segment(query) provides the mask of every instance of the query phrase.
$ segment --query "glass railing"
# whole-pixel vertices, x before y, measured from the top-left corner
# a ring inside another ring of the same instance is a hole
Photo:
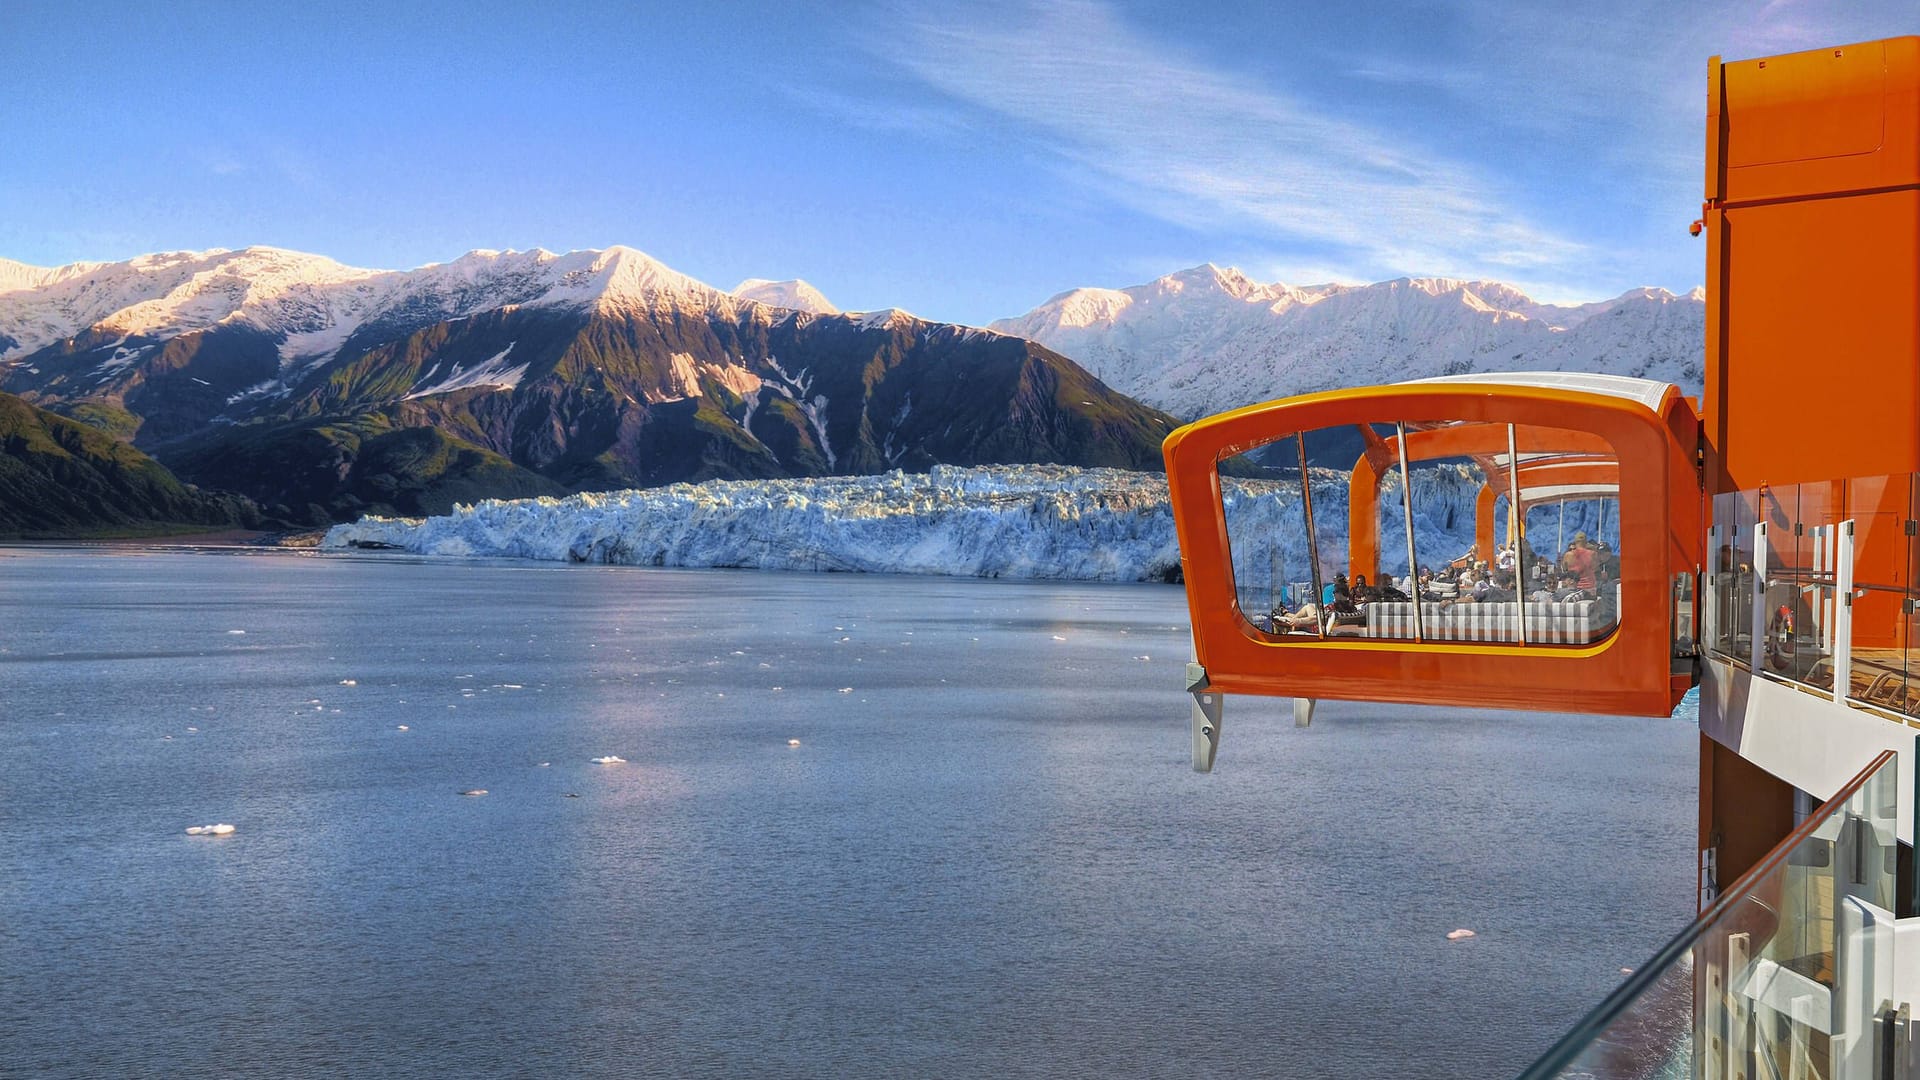
[[[1896,874],[1897,754],[1886,750],[1709,907],[1696,922],[1641,967],[1522,1076],[1522,1080],[1777,1077],[1874,1078],[1883,1022],[1891,1008]]]
[[[1920,513],[1913,473],[1768,487],[1719,495],[1714,500],[1704,581],[1702,638],[1709,652],[1751,667],[1754,672],[1829,692],[1835,698],[1920,717],[1920,638],[1914,624],[1920,603],[1915,522]]]

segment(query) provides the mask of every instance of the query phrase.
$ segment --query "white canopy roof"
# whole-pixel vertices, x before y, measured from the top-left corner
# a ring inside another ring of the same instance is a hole
[[[1657,414],[1668,392],[1678,390],[1672,384],[1653,380],[1605,374],[1577,372],[1493,372],[1437,377],[1410,381],[1398,385],[1415,385],[1429,383],[1503,385],[1547,388],[1617,397],[1637,402],[1649,411]]]

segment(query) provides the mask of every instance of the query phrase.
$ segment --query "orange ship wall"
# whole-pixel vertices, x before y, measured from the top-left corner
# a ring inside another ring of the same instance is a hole
[[[1705,214],[1708,291],[1705,400],[1709,492],[1920,470],[1920,174],[1920,36],[1730,63],[1710,61]]]
[[[1705,395],[1706,485],[1709,493],[1920,471],[1920,37],[1905,37],[1731,63],[1709,61],[1705,225],[1708,245]],[[1909,494],[1889,485],[1852,485],[1853,506],[1838,483],[1828,498],[1837,516],[1880,523],[1860,531],[1857,555],[1862,582],[1904,586],[1912,576],[1903,528]],[[1868,592],[1856,610],[1856,642],[1867,645],[1903,647],[1897,596]],[[1787,556],[1794,539],[1779,535],[1774,560]]]

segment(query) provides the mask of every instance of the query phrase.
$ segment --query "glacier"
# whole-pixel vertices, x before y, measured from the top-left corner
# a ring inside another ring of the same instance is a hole
[[[328,530],[323,549],[392,548],[429,556],[518,558],[549,561],[672,567],[882,573],[1113,582],[1179,581],[1179,554],[1164,475],[1114,469],[1023,465],[935,468],[925,473],[704,483],[521,500],[488,500],[425,519],[369,517]],[[1222,478],[1236,582],[1247,604],[1277,587],[1311,578],[1297,475],[1292,481]],[[1472,547],[1479,478],[1464,466],[1442,465],[1413,471],[1412,488],[1417,555],[1422,564],[1441,564]],[[1317,538],[1325,578],[1345,567],[1348,520],[1348,474],[1339,469],[1310,469]],[[1380,492],[1381,570],[1404,575],[1407,567],[1399,477],[1389,476]],[[1564,536],[1577,529],[1611,537],[1592,504],[1568,504]],[[1528,516],[1528,527],[1551,536],[1560,522],[1555,507],[1537,507]]]

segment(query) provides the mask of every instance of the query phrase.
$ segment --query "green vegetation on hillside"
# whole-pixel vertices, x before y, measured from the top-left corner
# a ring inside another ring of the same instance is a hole
[[[41,410],[12,394],[0,393],[0,538],[66,538],[107,535],[144,535],[259,525],[259,511],[242,498],[206,494],[179,482],[169,471],[142,452],[97,428]]]
[[[489,451],[431,427],[404,427],[382,413],[224,426],[165,448],[165,457],[182,474],[206,485],[245,491],[273,514],[293,521],[317,525],[371,514],[414,516],[447,513],[454,504],[490,498],[515,498],[565,494],[564,488]]]

